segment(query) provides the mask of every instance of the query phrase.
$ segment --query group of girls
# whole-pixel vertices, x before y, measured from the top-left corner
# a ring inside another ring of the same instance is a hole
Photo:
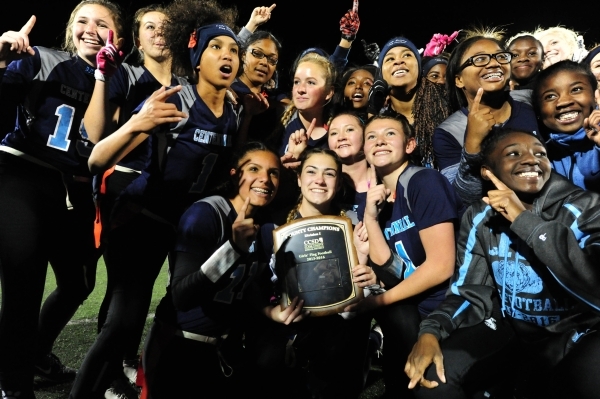
[[[377,64],[343,69],[360,24],[356,5],[340,20],[341,42],[331,57],[318,47],[305,50],[294,63],[291,97],[279,92],[276,71],[282,46],[272,34],[255,29],[270,19],[275,6],[255,8],[248,24],[235,35],[236,12],[210,0],[177,0],[165,7],[151,6],[138,10],[133,19],[134,48],[123,63],[124,23],[120,7],[107,0],[85,0],[75,7],[68,22],[63,52],[29,45],[29,32],[36,27],[34,16],[19,30],[0,35],[1,103],[18,111],[14,130],[6,134],[0,146],[0,205],[9,210],[0,216],[0,274],[3,294],[0,321],[0,386],[3,398],[34,398],[33,373],[55,380],[76,378],[69,398],[132,398],[139,394],[125,379],[123,366],[134,370],[155,279],[168,256],[170,280],[143,350],[144,396],[151,398],[187,397],[201,389],[211,396],[235,397],[252,392],[303,397],[358,397],[363,387],[371,318],[377,320],[386,338],[383,368],[387,396],[437,395],[431,372],[424,378],[425,368],[433,359],[442,383],[439,342],[463,326],[488,326],[503,318],[551,327],[524,336],[545,338],[550,330],[564,335],[572,327],[589,352],[596,351],[595,320],[588,311],[576,314],[571,324],[562,321],[574,306],[545,317],[517,312],[515,287],[503,279],[525,271],[508,268],[506,247],[503,267],[493,264],[497,287],[514,292],[511,304],[502,290],[500,307],[488,281],[470,281],[474,295],[465,284],[466,271],[454,263],[473,256],[472,240],[480,233],[462,234],[456,239],[465,204],[483,207],[488,204],[512,224],[534,209],[538,197],[558,184],[585,200],[568,202],[575,229],[562,231],[568,253],[552,266],[526,236],[532,232],[520,224],[513,228],[533,253],[517,248],[530,264],[546,264],[551,272],[535,274],[551,292],[551,299],[562,303],[565,291],[597,311],[598,297],[580,278],[563,275],[578,261],[580,275],[588,275],[597,233],[580,203],[595,207],[599,182],[600,113],[596,109],[597,77],[592,71],[600,56],[595,49],[580,63],[570,61],[548,62],[546,44],[525,33],[505,42],[490,33],[465,34],[449,56],[436,51],[423,60],[416,45],[402,36],[389,40],[378,55]],[[338,316],[312,317],[297,297],[285,310],[279,306],[271,234],[276,225],[317,215],[351,217],[359,263],[353,267],[353,280],[370,295]],[[55,338],[93,288],[97,259],[104,254],[109,284],[99,315],[98,334],[77,373],[64,365],[51,351]],[[40,307],[48,262],[57,276],[57,288]],[[447,365],[456,397],[474,374],[458,375]],[[504,338],[495,344],[511,343],[513,326],[499,321]],[[580,370],[590,365],[583,356],[570,356],[568,364]],[[453,308],[458,296],[483,306],[474,311],[466,304]],[[536,211],[545,223],[567,216]],[[472,210],[462,220],[462,226],[480,223]],[[495,185],[482,203],[488,179]],[[495,349],[482,343],[481,358]],[[504,148],[523,147],[528,156]],[[449,346],[458,351],[457,363],[466,348]],[[444,320],[458,317],[450,328]],[[496,134],[498,125],[511,130]],[[449,278],[453,284],[445,300]]]

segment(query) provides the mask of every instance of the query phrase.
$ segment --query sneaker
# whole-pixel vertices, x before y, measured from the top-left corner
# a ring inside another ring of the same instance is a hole
[[[378,350],[377,348],[377,353],[378,357],[382,355],[383,345],[383,333],[381,328],[379,324],[375,324],[372,329],[372,332],[378,334],[380,337],[380,344]]]
[[[123,379],[119,379],[112,382],[110,389],[106,390],[105,395],[104,394],[105,399],[139,399],[140,392],[130,384],[128,380]]]
[[[139,360],[136,359],[132,360],[124,360],[123,363],[123,371],[132,386],[136,386],[137,379],[138,365],[138,361]]]
[[[51,353],[37,360],[35,364],[35,375],[54,382],[62,382],[73,381],[77,375],[77,370],[64,365],[56,355]]]

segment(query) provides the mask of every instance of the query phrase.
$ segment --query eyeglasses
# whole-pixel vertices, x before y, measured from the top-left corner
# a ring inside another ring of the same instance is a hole
[[[266,57],[269,64],[273,66],[277,66],[278,60],[275,56],[267,56],[261,51],[257,49],[251,49],[250,51],[253,56],[258,59],[262,59]]]
[[[499,64],[508,64],[512,60],[513,54],[509,52],[500,52],[493,54],[479,54],[471,57],[466,60],[459,68],[459,72],[471,65],[478,67],[482,67],[486,66],[490,63],[492,59],[496,59]]]

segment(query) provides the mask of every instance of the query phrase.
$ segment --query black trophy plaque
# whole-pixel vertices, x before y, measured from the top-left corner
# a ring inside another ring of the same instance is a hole
[[[274,249],[276,256],[276,272],[282,293],[281,306],[285,309],[296,296],[304,300],[304,309],[310,310],[312,316],[321,316],[342,312],[346,306],[363,298],[363,290],[353,282],[351,270],[358,262],[352,239],[352,224],[348,218],[337,216],[317,216],[303,218],[281,226],[273,231]]]

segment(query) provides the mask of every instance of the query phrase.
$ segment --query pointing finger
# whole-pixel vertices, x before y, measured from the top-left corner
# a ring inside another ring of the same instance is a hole
[[[250,199],[251,198],[247,197],[239,212],[235,221],[242,221],[246,219],[246,214]]]
[[[479,111],[479,107],[482,96],[484,91],[483,88],[479,88],[475,97],[471,108],[471,112],[475,112]]]
[[[376,171],[374,165],[371,165],[367,172],[367,188],[370,189],[372,185],[373,186],[377,185],[377,176]]]
[[[306,135],[307,139],[310,139],[310,137],[316,124],[316,118],[313,118],[312,122],[311,120],[311,123],[306,132]]]
[[[509,190],[509,188],[501,181],[489,170],[486,169],[486,173],[487,175],[497,188],[497,189],[502,190]]]
[[[270,13],[271,12],[275,9],[276,5],[275,3],[273,4],[268,8],[268,12]]]
[[[28,35],[32,29],[35,24],[36,20],[36,16],[32,15],[26,24],[21,28],[19,32]]]
[[[358,0],[354,0],[353,2],[353,6],[352,10],[355,14],[356,13],[358,12],[358,8],[359,2]]]
[[[107,46],[111,46],[113,44],[113,40],[114,32],[111,30],[109,30],[108,33],[108,35],[106,43]]]

